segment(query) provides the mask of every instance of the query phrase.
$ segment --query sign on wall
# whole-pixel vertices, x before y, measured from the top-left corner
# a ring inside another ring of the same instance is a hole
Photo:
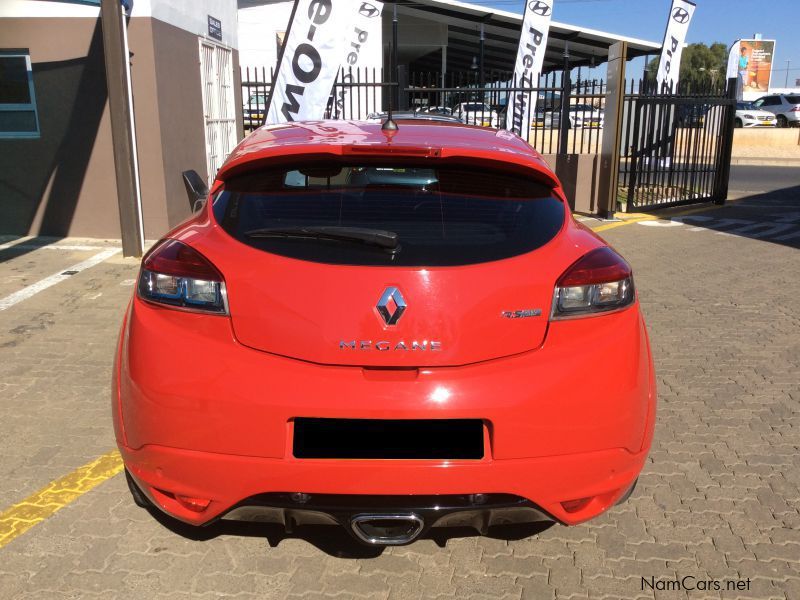
[[[658,91],[663,94],[674,92],[677,88],[679,77],[682,53],[690,23],[696,8],[695,4],[689,0],[673,0],[669,16],[656,79]]]
[[[207,15],[208,29],[208,36],[213,39],[220,41],[222,41],[222,24],[220,20],[210,15]]]
[[[536,87],[543,66],[553,8],[553,0],[530,0],[526,2],[514,73],[513,87],[522,88]],[[531,114],[535,107],[535,98],[526,90],[511,93],[508,103],[508,116],[505,127],[526,138],[531,123]]]

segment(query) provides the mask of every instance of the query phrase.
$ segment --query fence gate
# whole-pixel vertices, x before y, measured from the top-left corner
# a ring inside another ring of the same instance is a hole
[[[722,90],[664,95],[653,95],[641,91],[634,93],[634,81],[625,96],[620,169],[618,185],[618,203],[624,212],[708,201],[724,202],[727,190],[735,108],[735,101]]]
[[[200,40],[200,64],[205,126],[207,167],[209,186],[213,181],[217,171],[227,156],[236,145],[236,116],[234,99],[232,50],[204,40]]]

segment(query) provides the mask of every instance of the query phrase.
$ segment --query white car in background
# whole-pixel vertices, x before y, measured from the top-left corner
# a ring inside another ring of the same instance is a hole
[[[499,124],[498,112],[492,110],[490,106],[481,102],[465,102],[455,106],[452,114],[466,124],[497,128]]]
[[[769,127],[773,127],[777,126],[777,120],[775,114],[758,108],[754,104],[747,102],[737,102],[736,108],[735,123],[735,128]]]
[[[795,127],[800,126],[800,94],[772,94],[758,99],[753,104],[758,108],[776,114],[777,127]]]
[[[604,111],[597,109],[590,105],[586,104],[574,104],[569,107],[568,112],[570,129],[590,128],[603,128],[604,124]],[[561,109],[558,108],[544,113],[544,127],[556,129],[560,127]]]

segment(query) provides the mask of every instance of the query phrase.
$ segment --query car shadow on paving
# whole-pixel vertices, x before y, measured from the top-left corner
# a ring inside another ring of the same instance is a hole
[[[758,240],[800,249],[800,185],[768,192],[744,195],[721,207],[709,207],[709,211],[697,210],[689,214],[683,214],[685,207],[657,211],[648,214],[661,220],[642,222],[646,226],[677,226],[684,225],[696,231],[706,230],[720,234]]]
[[[199,542],[205,542],[224,536],[265,538],[270,548],[277,548],[284,540],[295,539],[304,541],[332,557],[348,559],[368,559],[380,556],[388,548],[367,546],[358,542],[340,527],[331,525],[305,525],[292,528],[291,532],[280,524],[218,520],[204,527],[193,526],[174,519],[154,508],[146,508],[147,512],[166,529],[188,540]],[[477,530],[467,527],[434,528],[419,538],[431,540],[440,548],[446,548],[448,540],[468,538],[486,538],[505,541],[517,541],[533,537],[555,525],[552,521],[510,525],[501,525],[490,527],[486,535],[481,535]]]

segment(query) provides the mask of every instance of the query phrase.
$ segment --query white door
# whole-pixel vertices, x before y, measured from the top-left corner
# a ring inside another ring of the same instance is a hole
[[[210,186],[219,168],[236,144],[236,128],[234,98],[232,50],[200,39],[200,63],[204,113],[208,178]]]

